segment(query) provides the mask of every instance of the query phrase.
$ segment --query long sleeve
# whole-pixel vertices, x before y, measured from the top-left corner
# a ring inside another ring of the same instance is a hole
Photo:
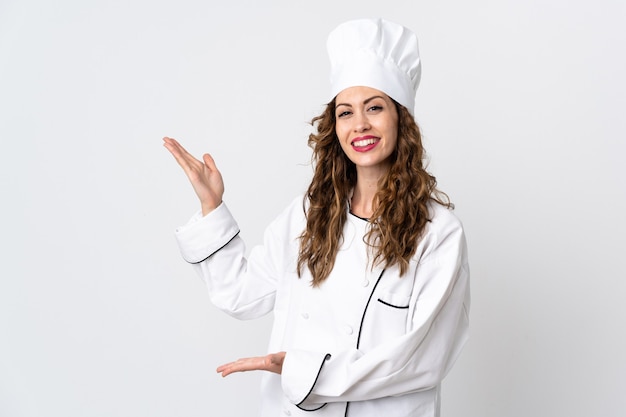
[[[249,319],[273,312],[274,322],[269,347],[269,352],[287,351],[281,375],[264,374],[263,395],[269,398],[263,415],[273,416],[281,410],[292,415],[309,415],[308,411],[317,410],[316,415],[327,417],[344,416],[349,403],[350,415],[385,415],[438,416],[439,385],[458,356],[468,336],[469,272],[465,239],[461,224],[451,212],[435,204],[433,219],[428,225],[405,275],[400,277],[396,266],[385,269],[370,268],[364,236],[368,222],[350,216],[344,228],[342,245],[330,276],[321,286],[313,287],[309,270],[305,270],[300,278],[297,273],[298,239],[306,224],[301,198],[295,200],[265,231],[263,244],[252,249],[248,258],[236,223],[224,203],[205,217],[197,215],[186,225],[178,229],[176,235],[184,259],[191,263],[207,285],[211,301],[219,308],[236,318]]]
[[[274,306],[277,282],[284,268],[293,245],[288,243],[287,228],[283,225],[287,218],[286,214],[281,215],[265,231],[263,244],[253,248],[248,258],[245,257],[245,245],[239,234],[239,227],[224,202],[219,207],[204,217],[197,214],[184,226],[177,229],[176,236],[183,258],[192,265],[206,284],[212,303],[220,309],[239,319],[250,319],[259,317],[271,312]]]

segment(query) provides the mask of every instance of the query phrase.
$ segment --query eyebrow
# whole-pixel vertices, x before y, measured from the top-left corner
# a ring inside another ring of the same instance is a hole
[[[384,100],[384,97],[383,97],[379,95],[375,95],[363,101],[363,104],[366,104],[373,100],[377,98],[380,98]],[[352,105],[348,103],[339,103],[335,105],[336,110],[339,106],[345,106],[352,107]]]

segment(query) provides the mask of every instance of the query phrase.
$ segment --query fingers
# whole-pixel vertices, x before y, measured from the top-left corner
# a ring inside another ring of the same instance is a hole
[[[164,144],[164,146],[173,153],[182,153],[187,151],[181,146],[179,142],[172,138],[166,137],[163,138]]]
[[[224,185],[222,177],[211,155],[207,154],[203,155],[202,161],[198,160],[185,149],[179,142],[172,138],[163,137],[164,145],[174,157],[185,173],[192,185],[200,201],[203,215],[207,214],[221,204],[224,191]]]
[[[190,154],[181,144],[174,139],[167,137],[163,138],[164,142],[164,146],[167,148],[177,161],[181,167],[183,167],[187,172],[187,168],[197,165],[202,163]]]
[[[237,372],[243,372],[257,370],[267,370],[265,363],[265,357],[251,357],[249,358],[241,358],[236,361],[232,362],[222,365],[216,369],[217,372],[222,374],[222,377],[226,377],[230,374]]]
[[[272,372],[279,374],[282,374],[282,367],[285,356],[285,352],[278,352],[280,353],[270,354],[265,356],[257,357],[242,358],[232,362],[220,366],[215,370],[222,375],[223,378],[233,373],[260,370]]]
[[[186,151],[187,150],[175,140],[171,138],[167,138],[163,138],[164,141],[164,145],[170,152],[174,157],[178,163],[184,170],[185,172],[189,173],[189,170],[194,166],[202,163],[199,161]]]
[[[205,164],[209,170],[214,171],[218,171],[217,167],[213,158],[209,153],[203,155],[203,160]]]
[[[188,173],[190,168],[196,168],[202,164],[202,162],[198,160],[185,149],[179,142],[172,138],[164,137],[163,139],[164,143],[164,147],[166,147],[174,157],[182,168]],[[209,153],[203,155],[204,164],[209,170],[213,172],[218,170],[214,160]]]

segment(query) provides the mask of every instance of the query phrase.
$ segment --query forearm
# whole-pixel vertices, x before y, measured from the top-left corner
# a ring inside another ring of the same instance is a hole
[[[221,205],[206,216],[195,215],[189,223],[177,230],[176,237],[184,259],[193,265],[194,269],[204,281],[208,289],[210,298],[214,305],[232,316],[242,319],[256,318],[268,313],[273,308],[276,273],[262,253],[263,247],[255,248],[247,260],[245,256],[245,244],[239,236],[239,228],[225,204]]]

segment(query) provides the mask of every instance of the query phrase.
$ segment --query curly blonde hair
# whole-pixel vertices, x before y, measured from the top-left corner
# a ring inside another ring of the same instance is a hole
[[[436,178],[427,172],[424,165],[425,152],[422,145],[420,130],[413,117],[405,107],[394,101],[398,114],[398,139],[396,148],[390,157],[391,166],[387,174],[379,180],[378,189],[373,202],[373,213],[365,240],[373,250],[372,266],[382,264],[386,267],[398,264],[401,276],[406,273],[411,258],[414,254],[429,217],[428,203],[432,200],[449,208],[453,207],[446,194],[436,188]],[[312,286],[318,286],[328,277],[334,266],[336,256],[341,244],[343,228],[347,218],[349,197],[357,179],[356,168],[343,151],[335,132],[335,100],[331,100],[321,115],[314,117],[311,122],[318,132],[309,135],[308,145],[313,149],[312,162],[315,168],[313,178],[305,196],[307,225],[300,237],[300,246],[297,272],[300,277],[304,266],[308,267],[313,277]]]

